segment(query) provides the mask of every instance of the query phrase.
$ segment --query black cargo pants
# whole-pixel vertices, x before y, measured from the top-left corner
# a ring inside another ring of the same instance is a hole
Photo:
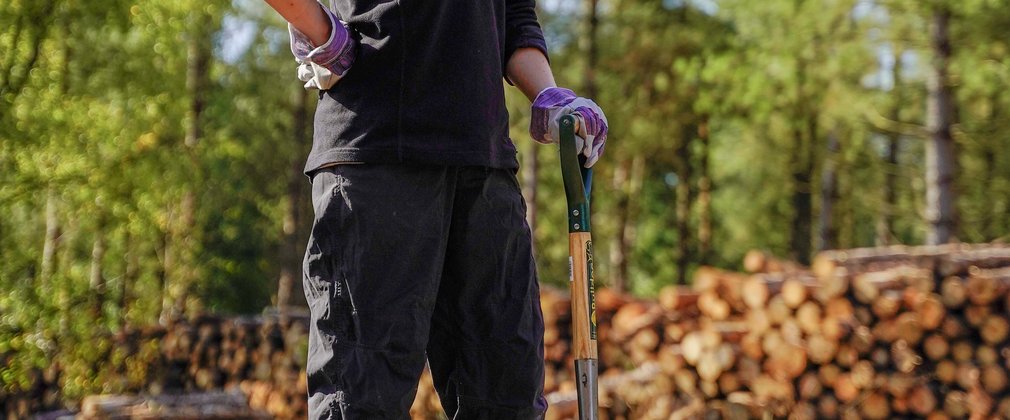
[[[321,169],[312,175],[312,195],[315,218],[304,262],[304,288],[311,315],[307,370],[310,419],[366,419],[407,418],[427,356],[435,386],[449,419],[541,419],[547,406],[544,396],[543,321],[525,206],[513,171],[480,167],[350,164]]]

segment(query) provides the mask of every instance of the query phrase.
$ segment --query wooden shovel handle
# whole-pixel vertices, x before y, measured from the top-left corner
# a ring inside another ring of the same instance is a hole
[[[571,276],[570,280],[571,292],[573,334],[572,353],[575,359],[598,359],[597,342],[597,324],[595,308],[595,289],[593,277],[593,255],[591,233],[587,232],[569,233]]]

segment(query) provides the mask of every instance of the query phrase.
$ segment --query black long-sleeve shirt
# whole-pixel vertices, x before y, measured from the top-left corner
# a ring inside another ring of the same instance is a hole
[[[547,55],[546,44],[534,10],[534,0],[331,0],[336,15],[346,22],[360,40],[359,53],[350,70],[332,89],[322,92],[315,116],[313,146],[304,170],[308,173],[326,163],[351,161],[370,163],[411,162],[451,165],[476,165],[500,168],[518,167],[515,147],[508,136],[508,121],[502,80],[508,58],[520,47],[534,47]]]

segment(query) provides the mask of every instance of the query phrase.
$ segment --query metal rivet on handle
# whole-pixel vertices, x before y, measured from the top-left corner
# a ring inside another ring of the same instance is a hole
[[[575,216],[579,216],[579,214],[580,214],[578,210],[576,209],[577,210],[573,210],[573,215]]]
[[[575,222],[574,227],[576,230],[580,229],[580,226],[577,222],[576,224]]]

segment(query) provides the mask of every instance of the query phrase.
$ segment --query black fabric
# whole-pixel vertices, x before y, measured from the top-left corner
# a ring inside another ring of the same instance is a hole
[[[523,47],[539,48],[546,55],[546,44],[534,10],[534,0],[423,1],[419,0],[332,0],[332,6],[337,16],[348,23],[362,46],[350,70],[332,89],[322,92],[315,116],[313,145],[305,167],[306,174],[326,163],[356,161],[372,163],[410,162],[449,165],[475,165],[499,168],[514,168],[518,166],[515,147],[508,136],[508,114],[505,106],[503,80],[505,64],[516,49]]]
[[[406,418],[427,356],[436,388],[450,419],[541,419],[547,407],[544,397],[543,322],[529,228],[525,219],[525,207],[514,172],[507,169],[403,164],[391,165],[338,165],[317,171],[312,178],[312,197],[316,215],[305,258],[303,283],[311,314],[307,371],[310,419],[365,419]]]

